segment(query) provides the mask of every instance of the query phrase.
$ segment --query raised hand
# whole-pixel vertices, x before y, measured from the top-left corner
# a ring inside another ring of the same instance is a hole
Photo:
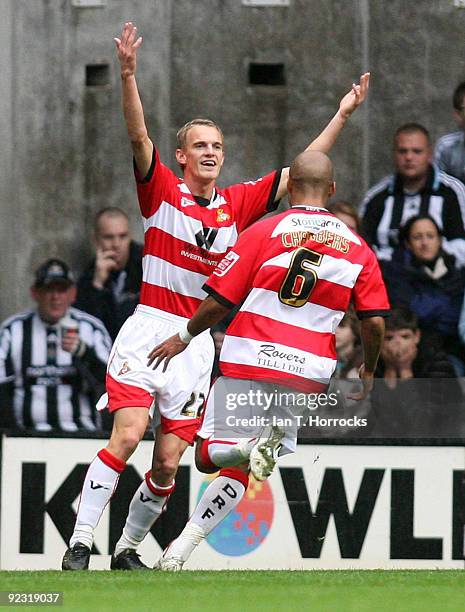
[[[147,365],[149,366],[156,360],[153,370],[157,368],[164,359],[165,361],[163,371],[164,373],[166,371],[169,361],[175,356],[185,350],[188,345],[180,339],[179,334],[175,334],[154,348],[148,355],[148,361]]]
[[[115,253],[111,250],[105,250],[97,247],[96,251],[95,270],[93,280],[93,285],[97,288],[102,289],[109,277],[111,272],[116,269],[118,266],[115,260]]]
[[[342,99],[339,106],[339,110],[344,118],[348,118],[354,111],[365,99],[369,88],[370,73],[368,72],[361,75],[359,84],[353,84],[351,90]]]
[[[143,38],[139,36],[137,39],[137,29],[132,22],[125,22],[122,32],[121,38],[114,38],[117,50],[117,53],[121,68],[121,76],[124,78],[135,74],[136,70],[136,57],[138,48],[141,46]]]

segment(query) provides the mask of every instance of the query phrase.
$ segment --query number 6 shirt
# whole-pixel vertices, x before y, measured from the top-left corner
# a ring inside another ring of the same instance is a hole
[[[204,290],[222,304],[231,307],[246,299],[227,330],[220,356],[220,369],[225,376],[274,382],[307,392],[325,389],[336,366],[335,330],[352,301],[359,318],[374,316],[387,316],[389,309],[387,294],[375,255],[363,239],[325,209],[308,206],[294,206],[288,211],[257,223],[242,233],[234,248],[220,262],[204,286]]]

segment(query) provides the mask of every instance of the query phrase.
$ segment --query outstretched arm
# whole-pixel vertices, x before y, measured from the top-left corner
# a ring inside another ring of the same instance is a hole
[[[200,305],[195,313],[188,323],[185,329],[169,338],[153,349],[148,356],[148,363],[149,367],[156,359],[156,363],[153,367],[155,370],[161,362],[165,360],[163,371],[166,371],[169,361],[176,355],[183,351],[187,346],[191,338],[196,336],[217,323],[232,309],[221,304],[212,296],[208,296]]]
[[[351,89],[342,99],[337,112],[319,135],[305,150],[313,150],[325,153],[329,152],[350,115],[360,106],[365,99],[369,88],[370,73],[365,73],[361,75],[359,84],[353,84]],[[287,192],[287,183],[289,172],[289,168],[284,168],[281,174],[280,182],[276,196],[276,200],[282,198]]]
[[[142,43],[142,37],[137,37],[137,28],[130,22],[126,22],[123,28],[121,38],[114,38],[117,50],[117,54],[120,66],[122,85],[122,99],[124,116],[126,123],[128,134],[132,147],[137,168],[142,177],[146,176],[151,166],[153,151],[153,144],[149,137],[145,122],[142,104],[138,90],[135,76],[136,70],[136,60],[137,52]]]

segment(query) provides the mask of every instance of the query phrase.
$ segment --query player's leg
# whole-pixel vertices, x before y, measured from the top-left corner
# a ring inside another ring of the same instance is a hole
[[[195,549],[222,520],[238,505],[246,491],[248,483],[249,457],[259,448],[254,461],[261,470],[256,471],[264,481],[265,470],[270,475],[275,463],[276,455],[295,451],[297,429],[294,425],[284,432],[277,427],[266,427],[269,434],[257,443],[257,438],[250,437],[262,433],[254,429],[253,420],[249,421],[252,425],[241,432],[244,437],[235,439],[231,438],[224,439],[215,436],[215,430],[222,425],[215,420],[215,403],[222,402],[224,394],[223,386],[228,384],[227,380],[218,379],[213,386],[206,405],[202,426],[198,433],[196,449],[196,466],[201,472],[212,473],[227,463],[231,467],[222,467],[217,478],[206,489],[184,529],[165,551],[155,568],[164,571],[179,571]],[[248,415],[254,418],[254,409]],[[236,467],[232,466],[232,461],[236,461]],[[275,410],[273,414],[282,414]],[[282,442],[287,445],[284,449]]]
[[[152,469],[147,472],[144,479],[131,500],[127,519],[121,536],[116,545],[111,564],[111,569],[134,570],[145,568],[140,561],[135,560],[135,551],[150,530],[152,526],[166,508],[169,498],[175,487],[175,478],[181,457],[185,450],[189,446],[189,442],[182,439],[173,433],[163,433],[159,425],[156,430],[156,439],[154,448]]]
[[[251,472],[257,481],[263,481],[269,478],[276,464],[278,456],[295,452],[298,429],[303,423],[308,414],[307,404],[307,396],[291,388],[267,383],[255,383],[261,392],[271,398],[268,409],[270,426],[265,429],[260,440],[252,449],[249,460]]]
[[[93,534],[105,507],[110,500],[116,488],[120,475],[126,466],[126,462],[133,453],[146,430],[148,422],[148,411],[146,407],[136,408],[132,407],[116,410],[112,432],[108,445],[99,452],[90,465],[86,475],[81,494],[75,527],[70,542],[70,546],[63,558],[62,569],[66,570],[87,569],[93,541]]]
[[[215,438],[213,434],[209,439],[199,439],[196,448],[196,465],[199,471],[206,473],[213,473],[222,468],[233,467],[248,461],[252,450],[258,442],[258,438],[255,437],[251,438],[235,439],[229,438],[227,439]]]
[[[247,418],[251,414],[245,414],[245,419],[240,419],[245,423],[240,427],[228,426],[227,421],[230,416],[224,411],[225,399],[231,392],[231,388],[238,390],[238,384],[240,385],[239,389],[248,389],[248,383],[222,376],[216,379],[210,391],[204,412],[201,430],[199,432],[196,447],[196,465],[200,472],[213,473],[224,467],[233,467],[248,461],[252,449],[257,442],[259,430],[255,426],[251,428],[246,424],[254,422]],[[215,410],[220,405],[220,409]]]
[[[137,312],[124,323],[112,348],[109,360],[106,382],[108,408],[115,416],[111,438],[106,448],[100,451],[90,466],[82,490],[75,529],[70,542],[70,548],[65,554],[62,565],[63,569],[87,569],[94,530],[106,505],[110,499],[117,484],[120,473],[124,470],[127,460],[134,451],[147,428],[149,409],[153,402],[154,385],[157,381],[157,376],[147,368],[148,338],[156,338],[160,324],[142,313]]]
[[[211,365],[213,361],[213,344],[210,335],[195,338],[184,352],[171,362],[168,371],[170,375],[169,382],[157,391],[158,414],[153,417],[162,424],[156,430],[156,440],[151,471],[136,491],[130,504],[128,516],[121,536],[116,545],[111,565],[112,569],[139,569],[132,562],[136,549],[166,506],[175,484],[174,480],[180,460],[187,446],[193,444],[200,425],[200,413],[209,388]]]
[[[235,508],[242,498],[247,488],[248,482],[248,456],[250,452],[250,442],[246,439],[225,439],[214,437],[215,427],[215,407],[216,389],[220,383],[216,381],[210,392],[205,409],[202,426],[198,433],[195,456],[196,466],[201,472],[212,473],[220,470],[217,478],[211,482],[203,494],[187,524],[178,538],[171,543],[155,567],[164,571],[179,571],[195,549],[222,520]],[[225,463],[229,467],[223,467]]]
[[[218,477],[213,480],[204,492],[187,524],[179,536],[172,542],[154,568],[164,571],[180,571],[195,549],[211,532],[239,503],[245,494],[248,484],[249,461],[244,463],[238,453],[237,460],[243,462],[234,467],[225,467],[220,469]],[[281,442],[286,434],[277,427],[272,427],[270,435],[259,442],[254,441],[251,454],[249,446],[244,452],[254,456],[255,448],[260,450],[255,456],[254,460],[260,480],[264,480],[271,475],[277,456],[291,451],[281,448]],[[219,468],[212,460],[215,455],[210,449],[223,441],[219,439],[212,442],[198,437],[196,452],[196,465],[201,472],[211,473]],[[240,442],[233,446],[229,439],[225,445],[232,449],[239,446]],[[224,451],[220,448],[219,456],[221,461],[224,457]],[[226,459],[229,463],[232,459],[232,455]]]
[[[222,468],[217,476],[209,485],[204,492],[189,520],[181,533],[164,552],[154,568],[164,571],[180,571],[194,550],[211,532],[218,524],[224,520],[239,503],[243,497],[247,488],[249,479],[247,465],[236,467]]]
[[[216,439],[212,436],[208,439],[198,438],[196,448],[195,459],[197,469],[204,473],[216,473],[220,468],[237,466],[245,462],[256,479],[263,482],[271,475],[281,448],[281,442],[286,433],[276,425],[266,429],[265,435],[248,439]]]

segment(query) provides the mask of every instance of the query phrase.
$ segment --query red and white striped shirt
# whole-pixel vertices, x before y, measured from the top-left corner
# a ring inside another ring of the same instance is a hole
[[[282,384],[308,392],[324,389],[336,366],[335,331],[352,299],[359,317],[386,315],[389,309],[389,302],[376,257],[364,240],[324,208],[294,207],[286,212],[256,224],[243,233],[235,246],[220,263],[204,286],[205,290],[219,301],[232,307],[248,295],[227,331],[220,356],[220,367],[223,374],[233,378],[264,380]]]
[[[256,181],[237,184],[223,189],[215,188],[211,201],[202,206],[190,192],[186,184],[160,161],[158,153],[155,148],[152,165],[147,177],[141,179],[136,170],[137,192],[144,225],[143,277],[142,281],[140,303],[182,317],[190,318],[206,295],[201,287],[218,263],[235,243],[240,232],[276,206],[275,199],[281,173],[275,171]]]

